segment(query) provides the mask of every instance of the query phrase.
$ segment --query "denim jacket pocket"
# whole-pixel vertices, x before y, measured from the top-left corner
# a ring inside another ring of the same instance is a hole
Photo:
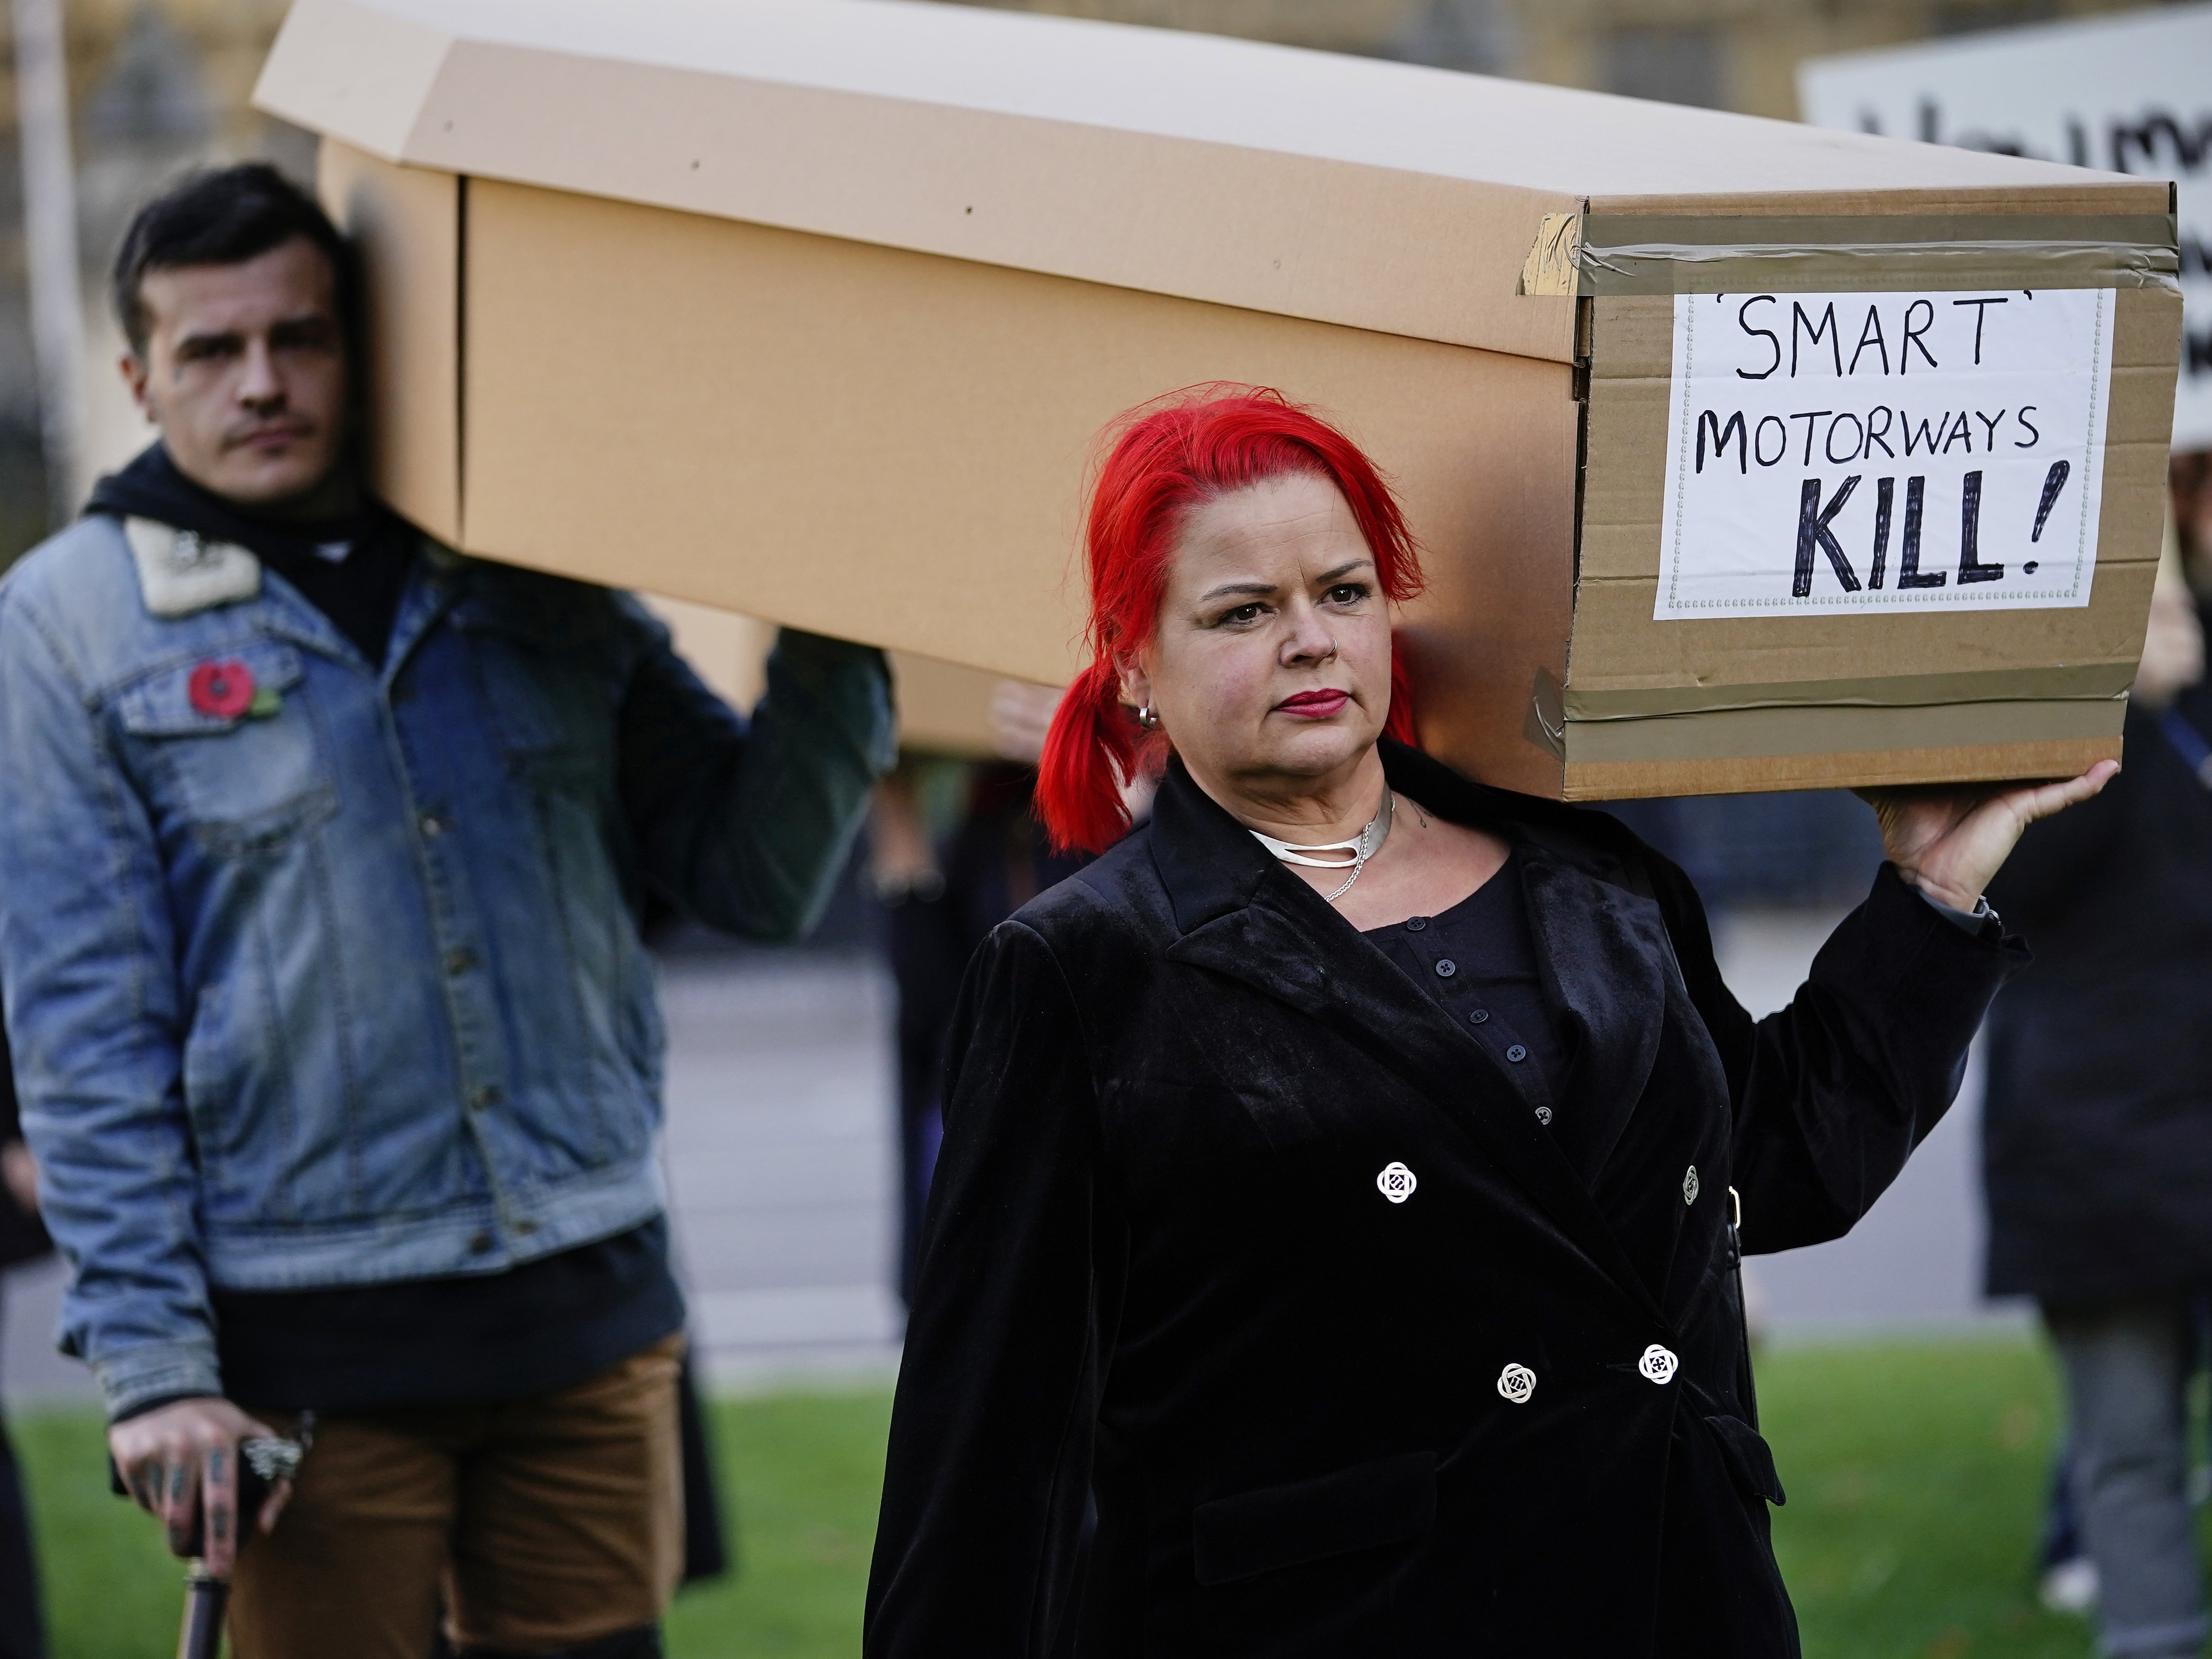
[[[335,808],[337,796],[325,746],[301,690],[305,677],[300,653],[289,645],[256,639],[210,652],[204,657],[158,669],[128,685],[115,700],[116,720],[143,766],[157,814],[181,821],[209,850],[223,854],[265,849]]]

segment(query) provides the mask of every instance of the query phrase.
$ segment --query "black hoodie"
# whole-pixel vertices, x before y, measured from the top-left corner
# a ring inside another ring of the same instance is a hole
[[[318,519],[290,519],[257,514],[213,494],[183,474],[158,441],[121,470],[94,484],[85,514],[143,517],[247,549],[324,613],[374,665],[380,666],[418,539],[417,533],[381,504],[365,495],[353,512]]]

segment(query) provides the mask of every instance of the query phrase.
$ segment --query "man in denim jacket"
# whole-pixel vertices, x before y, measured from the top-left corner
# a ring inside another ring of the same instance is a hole
[[[143,210],[118,256],[115,298],[131,345],[124,372],[162,441],[97,489],[86,517],[27,556],[0,586],[0,985],[50,1226],[74,1266],[63,1342],[92,1364],[107,1400],[114,1457],[137,1498],[181,1535],[204,1498],[209,1565],[228,1571],[243,1530],[270,1533],[239,1557],[231,1629],[238,1659],[307,1654],[426,1659],[440,1615],[464,1653],[649,1656],[681,1557],[675,1377],[682,1322],[654,1164],[662,1032],[636,915],[648,892],[752,939],[792,939],[818,915],[891,745],[887,675],[877,652],[787,631],[750,726],[701,685],[647,611],[625,594],[459,557],[361,493],[352,461],[355,283],[346,248],[313,201],[265,167],[199,175]],[[237,1442],[296,1426],[313,1412],[315,1441],[284,1515],[236,1516]]]

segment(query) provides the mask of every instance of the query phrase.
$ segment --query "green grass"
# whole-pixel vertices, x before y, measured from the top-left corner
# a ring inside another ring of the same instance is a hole
[[[715,1449],[722,1472],[726,1519],[732,1522],[738,1571],[732,1578],[696,1587],[680,1595],[665,1624],[669,1649],[675,1659],[801,1659],[860,1654],[862,1604],[878,1510],[890,1410],[889,1392],[773,1396],[720,1404],[714,1412]]]
[[[2092,1646],[2085,1622],[2043,1612],[2034,1596],[2033,1560],[2060,1410],[2049,1358],[2027,1341],[1956,1341],[1942,1343],[1801,1346],[1765,1353],[1758,1367],[1763,1427],[1775,1449],[1790,1502],[1773,1514],[1777,1553],[1799,1613],[1807,1659],[1954,1659],[1985,1655],[2013,1659],[2085,1659]]]
[[[1804,1346],[1767,1354],[1760,1364],[1762,1407],[1791,1501],[1775,1515],[1778,1549],[1800,1611],[1808,1659],[2084,1659],[2091,1647],[2087,1626],[2039,1609],[2029,1570],[2057,1411],[2048,1359],[2025,1340]],[[742,1565],[736,1579],[685,1593],[668,1620],[671,1651],[680,1659],[848,1659],[855,1653],[888,1409],[887,1395],[872,1391],[772,1396],[719,1404],[714,1422]],[[33,1414],[14,1425],[40,1523],[57,1659],[165,1659],[173,1651],[179,1577],[149,1523],[105,1493],[97,1424],[82,1413]]]
[[[734,1577],[685,1591],[672,1611],[665,1626],[673,1659],[810,1659],[859,1653],[861,1608],[879,1492],[890,1402],[887,1390],[783,1395],[720,1402],[714,1409],[712,1431],[740,1570]],[[54,1659],[169,1659],[174,1654],[182,1575],[152,1522],[108,1493],[100,1425],[88,1413],[30,1413],[9,1425],[25,1472],[38,1530]]]

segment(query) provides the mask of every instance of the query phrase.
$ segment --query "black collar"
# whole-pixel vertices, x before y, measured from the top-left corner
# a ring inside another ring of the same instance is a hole
[[[1248,904],[1270,886],[1311,893],[1306,884],[1281,867],[1245,827],[1195,783],[1179,758],[1171,758],[1153,806],[1149,849],[1182,933]],[[1384,737],[1377,744],[1389,786],[1450,822],[1487,830],[1516,846],[1547,848],[1607,879],[1624,879],[1625,862],[1607,842],[1626,837],[1617,824],[1576,809],[1476,783],[1420,750]]]

